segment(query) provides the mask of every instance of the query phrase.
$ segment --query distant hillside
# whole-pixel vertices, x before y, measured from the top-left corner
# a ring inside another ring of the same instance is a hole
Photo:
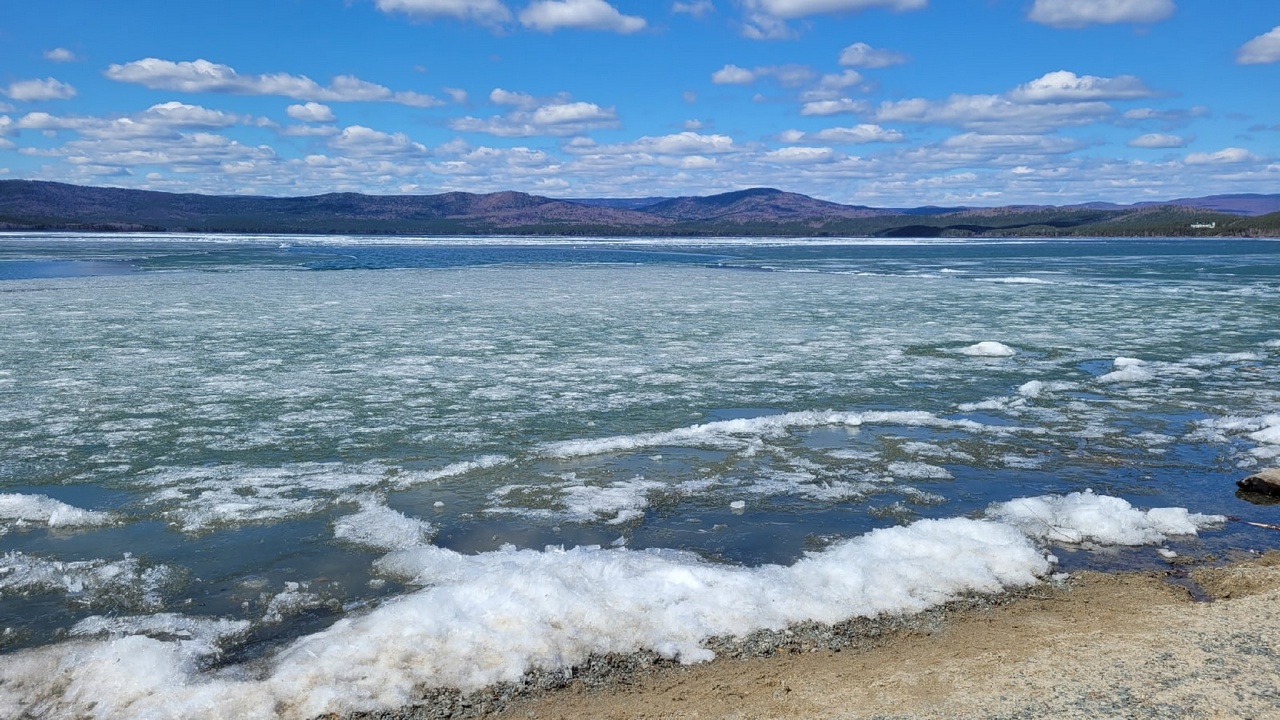
[[[1247,216],[1260,216],[1280,212],[1280,194],[1233,194],[1209,196],[1198,198],[1181,198],[1162,203],[1143,203],[1143,205],[1163,204],[1181,206]]]
[[[703,197],[565,200],[513,192],[482,194],[454,192],[435,195],[371,196],[352,192],[303,197],[211,196],[11,180],[0,181],[0,229],[129,231],[463,235],[490,234],[592,236],[630,235],[688,237],[725,235],[810,237],[1130,236],[1154,235],[1280,236],[1280,210],[1261,215],[1261,210],[1280,206],[1280,195],[1233,195],[1126,206],[1098,203],[1070,206],[1010,206],[994,208],[922,208],[889,209],[844,205],[770,188],[757,188]]]
[[[680,221],[745,223],[766,222],[790,223],[873,217],[900,214],[895,211],[843,205],[819,200],[803,195],[767,188],[757,188],[704,197],[680,197],[644,207],[644,213]]]

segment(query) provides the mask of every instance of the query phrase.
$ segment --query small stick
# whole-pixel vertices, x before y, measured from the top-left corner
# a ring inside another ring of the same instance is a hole
[[[1280,525],[1270,524],[1244,520],[1241,518],[1233,516],[1228,516],[1229,520],[1243,523],[1251,526],[1279,531],[1280,531]]]

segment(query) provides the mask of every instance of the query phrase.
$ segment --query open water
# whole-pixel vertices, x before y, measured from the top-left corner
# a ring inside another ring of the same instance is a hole
[[[930,518],[985,517],[995,502],[1092,490],[1142,508],[1171,507],[1280,524],[1280,509],[1236,495],[1234,481],[1280,456],[1280,242],[1256,240],[611,240],[6,234],[0,240],[0,653],[63,643],[74,637],[146,637],[158,647],[187,642],[183,684],[209,669],[286,664],[281,649],[437,586],[508,572],[573,593],[582,568],[561,577],[556,558],[587,552],[603,575],[590,583],[622,586],[642,571],[612,560],[644,558],[728,570],[793,569],[852,538]],[[1280,547],[1280,533],[1228,521],[1141,544],[1040,540],[1056,570],[1160,566],[1170,552],[1199,557]],[[362,697],[347,704],[300,704],[297,712],[386,705],[399,697]],[[877,556],[877,564],[912,563],[910,544]],[[452,552],[424,574],[423,548]],[[439,615],[465,628],[465,609]]]

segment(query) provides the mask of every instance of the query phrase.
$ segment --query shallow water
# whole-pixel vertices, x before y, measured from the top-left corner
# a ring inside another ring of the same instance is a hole
[[[10,650],[57,641],[85,617],[176,613],[249,622],[221,662],[247,659],[417,586],[374,563],[389,551],[431,544],[470,555],[551,545],[679,549],[731,566],[786,565],[833,542],[920,519],[980,515],[992,502],[1092,489],[1144,508],[1168,506],[1280,524],[1280,510],[1237,498],[1233,481],[1280,454],[1280,242],[1247,240],[875,241],[412,239],[301,237],[9,235],[0,241],[0,486],[27,515],[0,508],[0,646]],[[1166,544],[1191,555],[1280,546],[1276,534],[1233,523]],[[1161,564],[1155,549],[1068,548],[1056,549],[1061,569]],[[56,520],[31,510],[38,495],[109,517]]]

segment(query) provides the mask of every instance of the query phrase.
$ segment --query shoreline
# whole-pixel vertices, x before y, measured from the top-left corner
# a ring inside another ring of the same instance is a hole
[[[430,692],[422,704],[393,711],[347,717],[412,718],[481,717],[503,718],[789,718],[1238,717],[1262,717],[1280,707],[1280,624],[1271,621],[1280,605],[1280,550],[1219,566],[1193,566],[1184,579],[1164,572],[1078,573],[1063,582],[1049,582],[992,596],[974,596],[913,615],[849,621],[832,626],[810,625],[708,643],[718,657],[707,663],[682,665],[645,653],[595,658],[573,673],[533,673],[520,685],[496,686],[465,696],[455,691]]]

